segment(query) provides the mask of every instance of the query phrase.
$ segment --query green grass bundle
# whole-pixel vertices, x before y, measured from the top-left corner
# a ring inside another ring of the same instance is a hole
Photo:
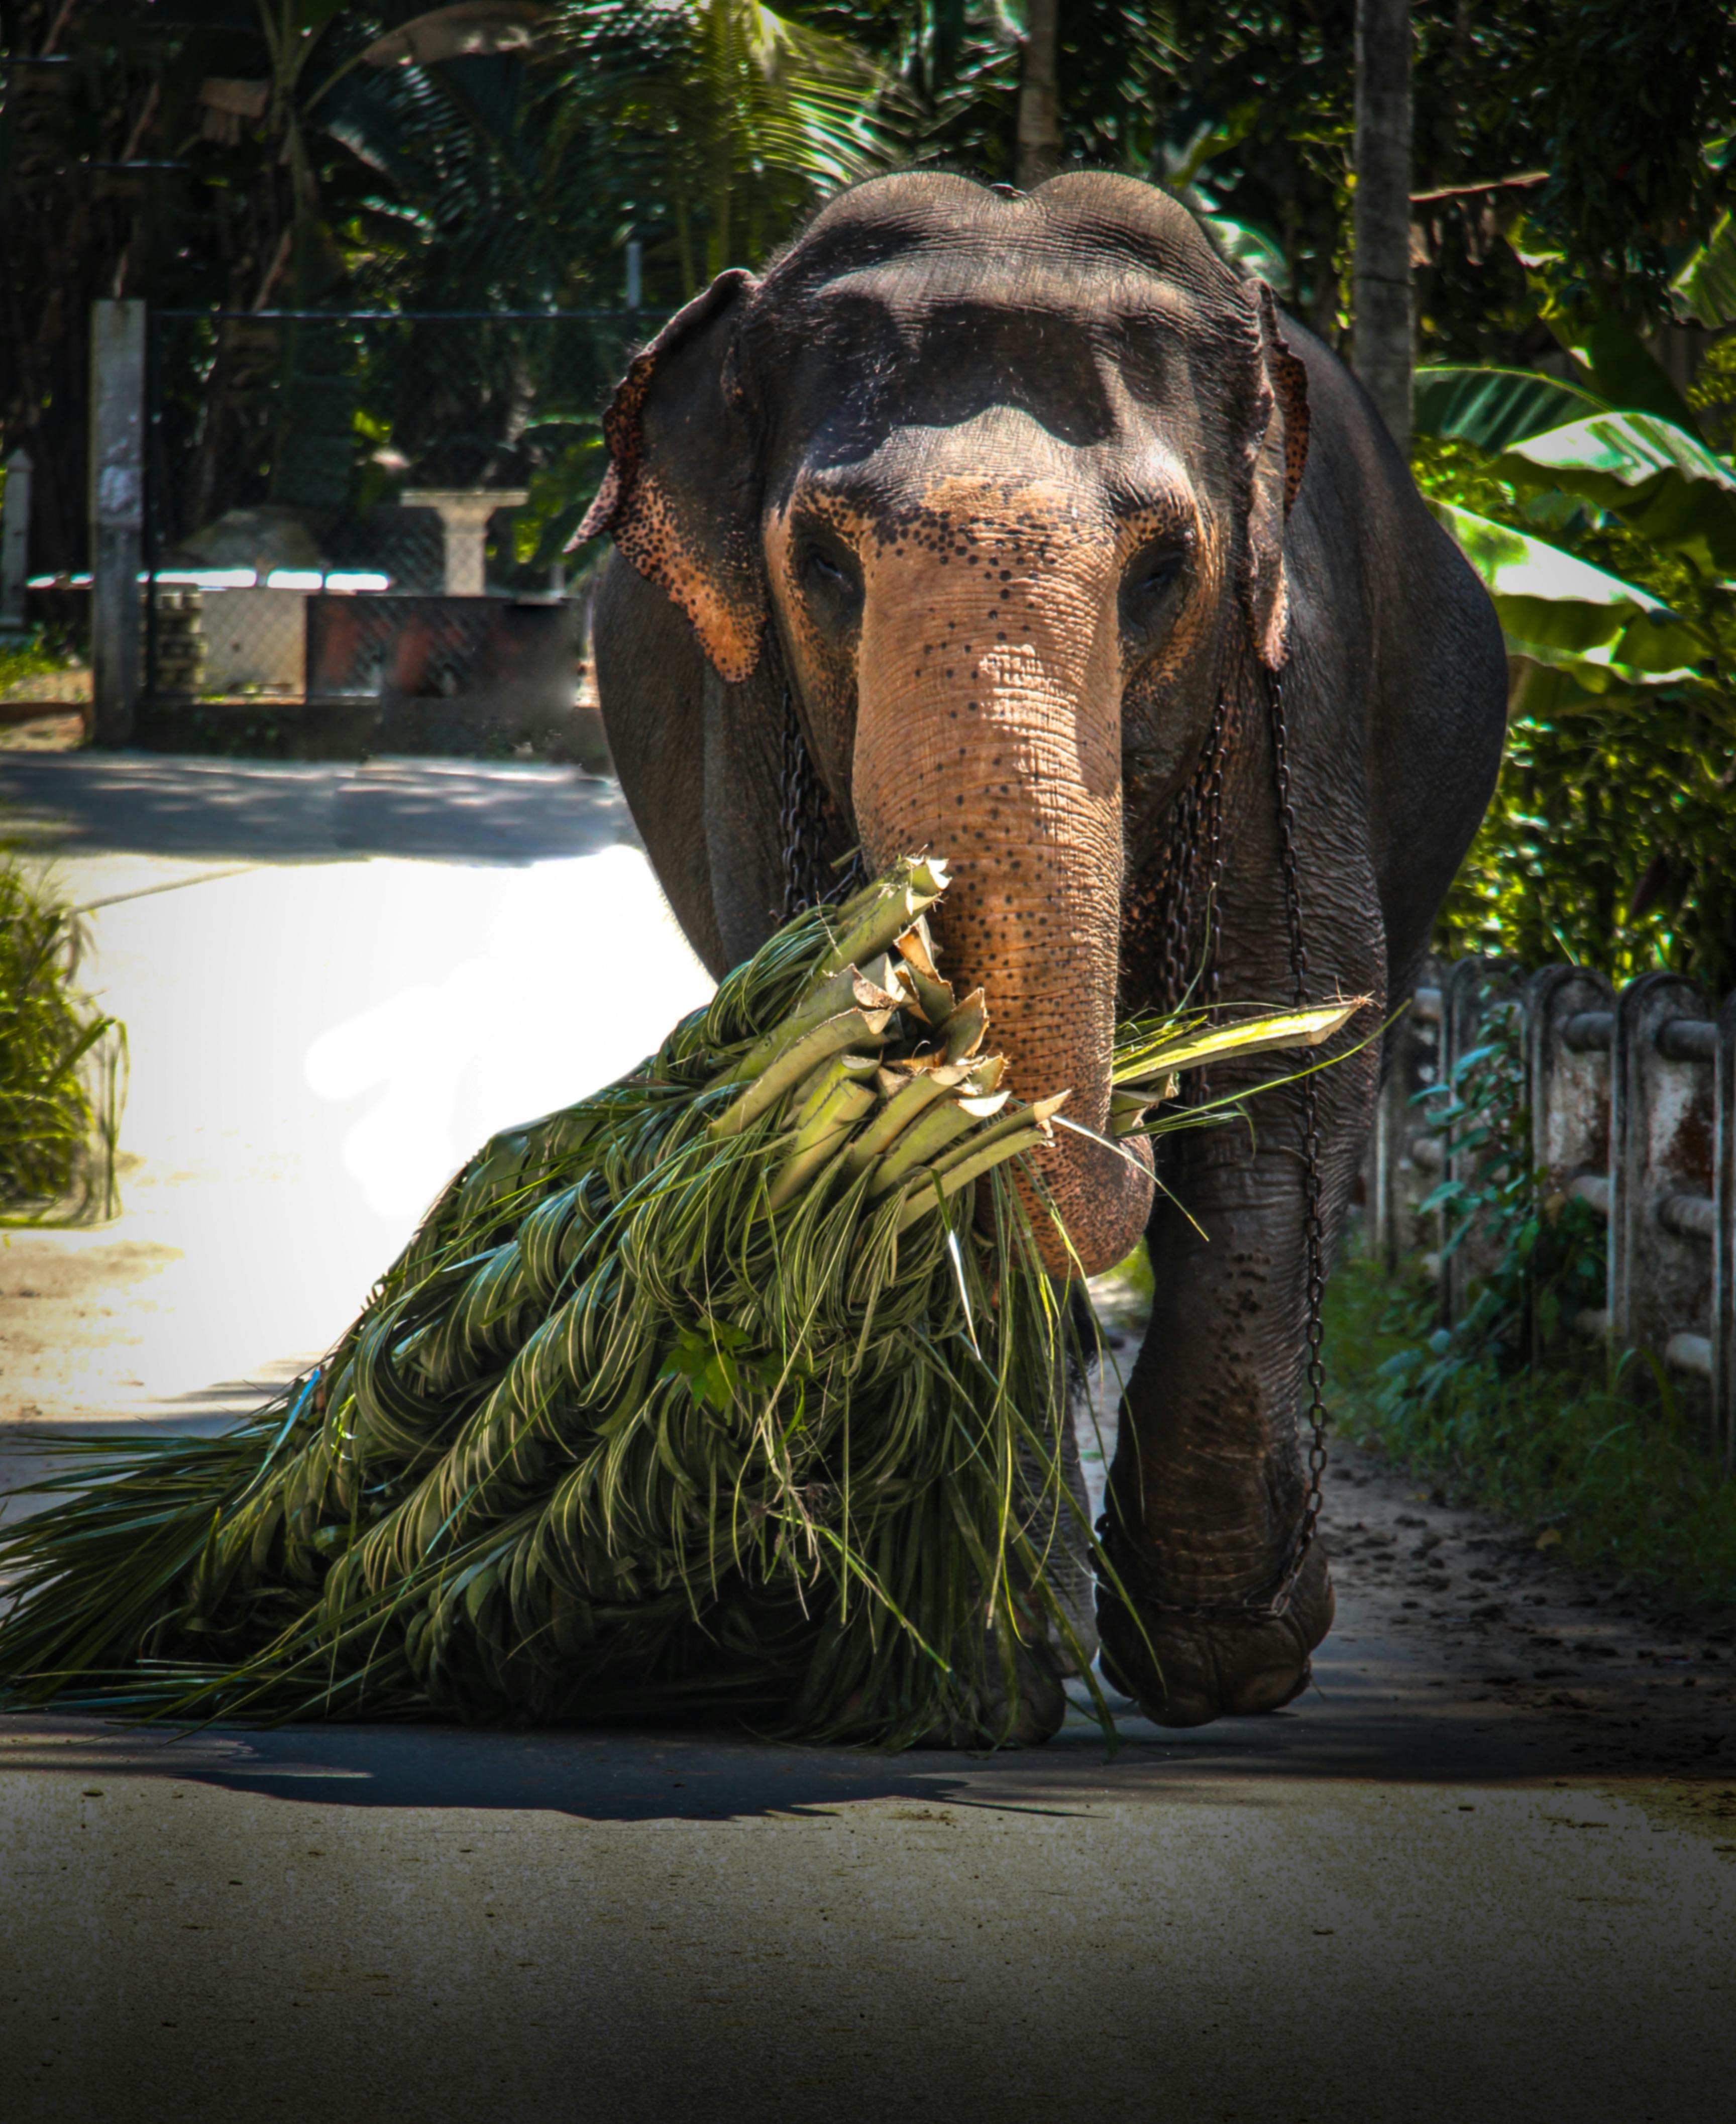
[[[633,1075],[570,1108],[495,1138],[454,1180],[331,1356],[274,1408],[218,1439],[92,1444],[49,1506],[0,1535],[18,1598],[0,1633],[5,1700],[263,1718],[424,1715],[563,1721],[715,1711],[791,1736],[884,1742],[1015,1736],[1041,1670],[1029,1648],[1044,1635],[1085,1664],[1045,1573],[1053,1544],[1089,1539],[1062,1474],[1067,1321],[1008,1169],[1053,1127],[1060,1099],[1021,1103],[1004,1083],[981,991],[959,1000],[937,973],[923,917],[945,886],[939,861],[904,860],[842,905],[816,908],[782,929]],[[1325,1011],[1218,1034],[1199,1021],[1141,1028],[1122,1060],[1117,1127],[1147,1130],[1175,1073],[1237,1046],[1298,1042],[1344,1014]]]

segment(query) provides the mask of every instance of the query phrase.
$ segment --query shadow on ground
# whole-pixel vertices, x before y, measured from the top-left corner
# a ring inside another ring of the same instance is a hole
[[[617,786],[570,767],[382,759],[355,765],[265,764],[128,754],[59,755],[0,754],[0,809],[7,813],[7,834],[29,848],[71,856],[110,851],[248,862],[329,859],[341,854],[518,863],[584,855],[636,838]]]
[[[1341,1534],[1340,1624],[1316,1657],[1315,1687],[1284,1712],[1180,1732],[1159,1729],[1129,1709],[1119,1716],[1114,1750],[1081,1705],[1045,1749],[983,1754],[913,1750],[900,1756],[773,1744],[730,1728],[695,1732],[691,1724],[534,1732],[405,1723],[203,1727],[190,1734],[58,1713],[0,1718],[0,1760],[7,1769],[189,1782],[346,1807],[437,1807],[557,1812],[598,1822],[733,1819],[824,1809],[870,1797],[1062,1814],[1110,1796],[1122,1803],[1172,1802],[1227,1779],[1259,1784],[1538,1783],[1569,1778],[1666,1779],[1723,1790],[1733,1779],[1731,1707],[1721,1678],[1690,1693],[1660,1685],[1649,1655],[1615,1668],[1593,1688],[1520,1684],[1518,1646],[1504,1623],[1466,1619],[1457,1628],[1401,1628],[1396,1600],[1361,1577],[1349,1531]],[[56,1441],[140,1433],[140,1424],[79,1423],[35,1427],[0,1439],[0,1496],[51,1475]],[[1327,1541],[1335,1518],[1361,1530],[1377,1511],[1399,1511],[1404,1491],[1345,1454],[1340,1473],[1360,1485],[1328,1505]],[[213,1390],[211,1412],[185,1412],[149,1428],[209,1434],[232,1421],[235,1387]],[[29,1511],[37,1501],[13,1496],[9,1511]]]

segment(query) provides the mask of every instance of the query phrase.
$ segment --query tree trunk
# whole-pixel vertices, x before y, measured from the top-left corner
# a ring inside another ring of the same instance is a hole
[[[1409,194],[1411,182],[1410,0],[1358,0],[1355,31],[1356,100],[1353,364],[1399,449],[1408,453],[1411,429],[1412,338]]]
[[[1057,80],[1058,0],[1029,0],[1027,29],[1022,48],[1015,181],[1019,190],[1029,191],[1057,172],[1062,144]]]

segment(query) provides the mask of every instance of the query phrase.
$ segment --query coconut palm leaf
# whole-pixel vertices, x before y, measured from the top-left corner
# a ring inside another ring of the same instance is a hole
[[[10,1703],[107,1704],[181,1715],[603,1718],[660,1708],[746,1718],[791,1735],[901,1744],[936,1734],[1000,1740],[1016,1730],[1038,1637],[1085,1661],[1047,1574],[1055,1549],[1093,1541],[1061,1472],[1072,1328],[1040,1263],[1030,1218],[1053,1213],[1025,1154],[1048,1138],[1062,1099],[1021,1103],[1001,1083],[1002,1059],[981,1055],[982,998],[957,1003],[936,974],[924,917],[946,889],[943,862],[908,858],[840,905],[813,909],[777,934],[631,1076],[575,1106],[495,1137],[453,1181],[336,1350],[280,1402],[221,1440],[87,1444],[45,1509],[0,1534],[18,1598],[0,1630],[0,1677]],[[1234,1054],[1320,1042],[1354,1005],[1260,1015],[1230,1029],[1142,1023],[1116,1074],[1138,1088]],[[1203,1119],[1185,1111],[1144,1123],[1147,1133]]]

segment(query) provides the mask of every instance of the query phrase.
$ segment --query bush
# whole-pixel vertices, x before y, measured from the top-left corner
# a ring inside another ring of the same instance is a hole
[[[114,1162],[124,1047],[121,1029],[79,994],[73,984],[84,937],[77,915],[12,861],[0,862],[0,1217],[8,1223],[35,1223],[56,1215],[115,1213]]]
[[[1337,1271],[1327,1294],[1325,1353],[1336,1423],[1344,1434],[1448,1490],[1457,1501],[1475,1503],[1537,1529],[1540,1540],[1578,1566],[1609,1568],[1635,1586],[1668,1590],[1684,1603],[1736,1604],[1736,1492],[1683,1412],[1661,1365],[1633,1354],[1608,1374],[1565,1369],[1506,1373],[1490,1355],[1452,1364],[1437,1350],[1430,1392],[1418,1393],[1413,1369],[1419,1309],[1430,1301],[1418,1288],[1394,1288],[1366,1258],[1351,1257]]]

